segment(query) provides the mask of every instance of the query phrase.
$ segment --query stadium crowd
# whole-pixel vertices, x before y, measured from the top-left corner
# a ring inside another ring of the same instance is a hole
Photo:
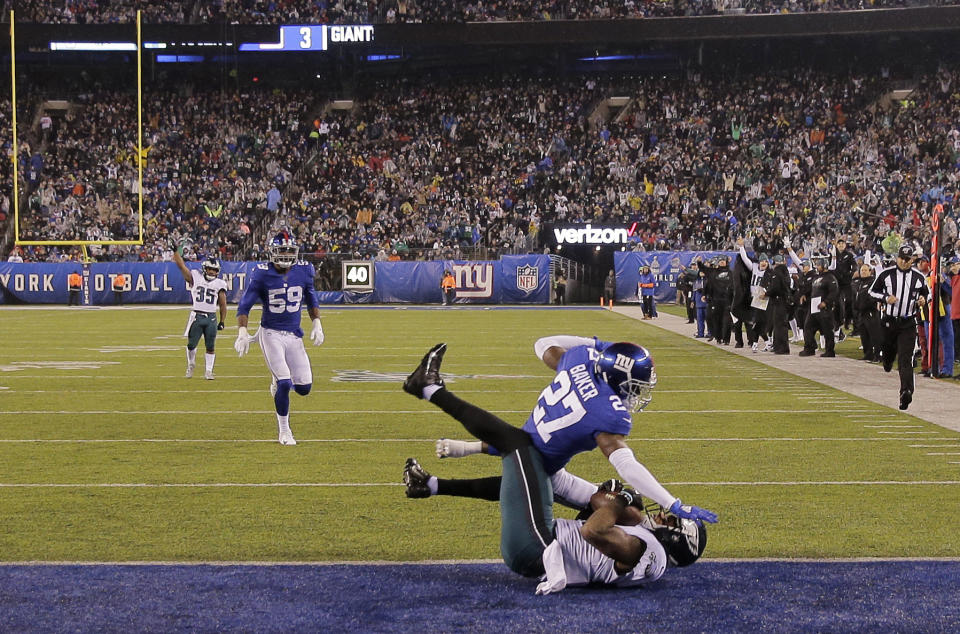
[[[154,93],[145,103],[145,247],[133,250],[110,248],[104,257],[151,260],[168,258],[167,239],[177,230],[204,252],[226,257],[259,257],[256,248],[268,225],[289,227],[311,254],[348,253],[370,258],[447,256],[479,244],[497,253],[538,251],[540,228],[547,222],[636,224],[636,249],[733,250],[738,236],[798,235],[798,251],[823,249],[836,235],[849,234],[876,252],[890,232],[920,242],[928,239],[927,215],[933,203],[943,203],[951,215],[960,153],[958,70],[945,68],[922,77],[908,100],[884,104],[889,88],[883,77],[840,76],[809,72],[722,77],[537,79],[523,76],[387,80],[361,89],[351,110],[325,110],[323,98],[289,91]],[[40,174],[24,196],[29,211],[21,230],[50,239],[107,236],[118,240],[135,235],[136,171],[132,99],[112,92],[76,100],[75,111],[53,121],[43,144],[21,151],[21,167],[27,178]],[[598,107],[612,95],[629,95],[632,101],[616,117],[600,116]],[[26,259],[57,259],[63,253],[40,249],[25,254]]]
[[[232,24],[266,24],[321,23],[337,24],[450,23],[506,21],[599,20],[721,15],[802,13],[949,5],[957,3],[951,0],[673,0],[668,2],[637,0],[505,0],[485,3],[480,0],[390,0],[386,2],[371,2],[367,0],[216,0],[209,2],[150,0],[19,0],[5,3],[4,15],[12,5],[17,10],[17,21],[56,24],[132,23],[139,8],[144,22],[175,24],[221,22]]]

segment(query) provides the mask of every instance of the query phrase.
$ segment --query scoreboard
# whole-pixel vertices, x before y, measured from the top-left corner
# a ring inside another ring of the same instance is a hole
[[[374,41],[374,26],[370,25],[283,25],[279,27],[278,41],[268,42],[240,43],[239,52],[297,52],[324,51],[328,50],[330,44],[370,43]]]
[[[342,291],[372,292],[374,289],[374,263],[371,261],[344,261],[342,264]]]

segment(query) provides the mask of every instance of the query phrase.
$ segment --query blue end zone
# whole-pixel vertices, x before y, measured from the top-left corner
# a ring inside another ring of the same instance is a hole
[[[960,627],[960,561],[902,561],[857,563],[704,562],[687,569],[669,570],[661,581],[643,589],[569,589],[557,595],[534,596],[536,581],[517,577],[500,564],[272,566],[20,565],[0,566],[0,621],[3,631],[280,631],[447,632],[457,630],[510,632],[661,631],[828,631],[956,632]]]
[[[325,305],[320,308],[326,312],[343,309],[356,310],[431,310],[440,311],[463,310],[471,311],[476,310],[494,310],[498,311],[509,310],[546,310],[579,311],[588,310],[592,311],[609,310],[603,307],[589,305],[563,306],[543,304],[529,305],[510,305],[458,304],[450,306],[432,305],[402,305],[342,304],[336,305]]]

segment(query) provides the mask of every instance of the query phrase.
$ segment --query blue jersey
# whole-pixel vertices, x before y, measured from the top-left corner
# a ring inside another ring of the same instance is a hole
[[[542,456],[546,472],[551,475],[565,466],[574,455],[597,448],[595,435],[602,432],[614,434],[628,435],[632,425],[631,417],[619,396],[594,373],[594,362],[599,355],[593,347],[579,346],[567,351],[560,361],[554,381],[543,390],[533,411],[523,427]],[[601,350],[610,344],[598,341]]]
[[[314,309],[320,305],[314,289],[314,267],[309,263],[297,262],[284,274],[280,273],[272,263],[258,264],[239,303],[237,311],[237,315],[248,315],[251,308],[258,301],[262,303],[263,309],[261,327],[276,330],[291,332],[302,338],[301,319],[301,308],[303,304]]]

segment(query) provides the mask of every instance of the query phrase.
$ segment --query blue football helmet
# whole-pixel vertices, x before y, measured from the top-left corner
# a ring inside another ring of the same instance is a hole
[[[299,248],[293,236],[286,231],[280,231],[269,243],[267,247],[270,261],[281,268],[290,268],[297,260]]]
[[[620,396],[628,410],[632,413],[640,411],[648,405],[652,398],[652,390],[657,380],[653,359],[645,348],[631,343],[622,342],[613,344],[601,352],[594,365],[595,374],[610,386],[616,394]]]
[[[221,269],[221,266],[218,260],[212,257],[209,257],[202,262],[201,266],[204,276],[207,281],[212,281],[218,277]]]

